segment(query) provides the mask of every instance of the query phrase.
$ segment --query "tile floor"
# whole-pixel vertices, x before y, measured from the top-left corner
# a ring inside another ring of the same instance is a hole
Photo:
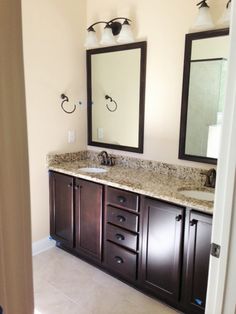
[[[92,266],[69,254],[58,248],[54,248],[38,255],[33,258],[34,270],[35,309],[35,314],[129,314],[133,313],[138,314],[172,314],[179,313],[143,294]]]

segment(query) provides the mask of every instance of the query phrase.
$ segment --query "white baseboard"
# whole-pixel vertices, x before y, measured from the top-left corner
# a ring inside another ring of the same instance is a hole
[[[40,253],[50,249],[56,245],[56,241],[55,241],[49,237],[48,237],[46,238],[45,238],[35,242],[33,242],[32,247],[32,255],[34,256]]]

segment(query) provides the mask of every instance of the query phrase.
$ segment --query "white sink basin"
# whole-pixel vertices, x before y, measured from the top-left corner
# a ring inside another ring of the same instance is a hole
[[[187,197],[189,197],[194,198],[199,200],[210,201],[214,201],[214,193],[209,192],[205,191],[193,190],[183,190],[178,192]]]
[[[79,168],[79,172],[80,171],[88,173],[103,173],[108,171],[107,169],[95,167],[86,167],[84,168]]]

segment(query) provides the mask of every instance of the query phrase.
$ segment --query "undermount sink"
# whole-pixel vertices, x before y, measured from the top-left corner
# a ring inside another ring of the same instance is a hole
[[[80,171],[88,173],[104,173],[108,171],[107,169],[96,167],[86,167],[84,168],[79,168],[79,172]]]
[[[209,201],[214,201],[214,193],[209,192],[207,191],[191,190],[183,190],[178,192],[187,197],[190,197],[198,200]]]

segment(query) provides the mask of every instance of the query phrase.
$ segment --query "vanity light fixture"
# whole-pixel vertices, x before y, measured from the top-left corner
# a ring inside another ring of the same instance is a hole
[[[222,16],[221,17],[218,21],[217,24],[218,25],[222,27],[229,27],[231,16],[231,0],[228,1]]]
[[[214,25],[211,16],[210,12],[210,8],[207,3],[207,0],[204,0],[200,2],[196,5],[199,7],[198,15],[193,26],[192,25],[191,31],[198,31],[209,30],[214,28]]]
[[[131,28],[130,24],[131,20],[127,18],[123,17],[117,17],[107,22],[105,21],[99,21],[95,23],[88,27],[87,31],[88,31],[85,44],[85,47],[89,49],[93,48],[97,48],[99,45],[95,30],[94,31],[94,26],[98,24],[106,24],[104,28],[100,42],[100,45],[105,46],[109,46],[114,45],[117,43],[121,44],[126,43],[130,43],[134,42],[134,37]],[[123,24],[122,24],[117,20],[124,20]],[[118,36],[116,41],[115,36]]]

